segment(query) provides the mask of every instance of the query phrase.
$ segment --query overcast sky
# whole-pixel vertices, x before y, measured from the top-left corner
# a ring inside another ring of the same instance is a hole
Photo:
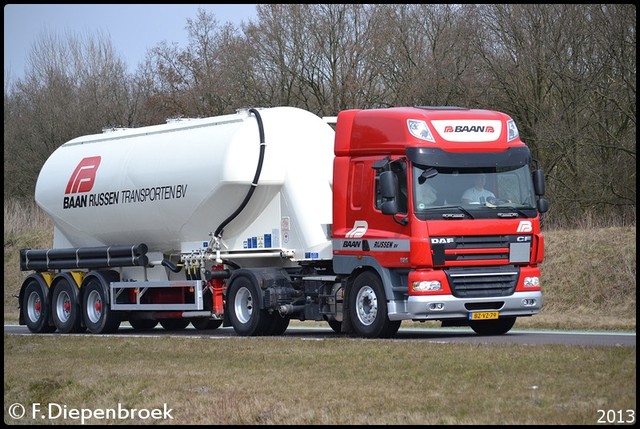
[[[54,33],[64,39],[65,34],[74,33],[78,36],[90,35],[95,36],[100,32],[109,36],[116,51],[126,63],[130,71],[134,71],[139,63],[143,61],[148,49],[155,46],[162,41],[176,42],[182,47],[186,47],[188,38],[186,28],[187,18],[196,19],[198,7],[213,13],[220,24],[231,22],[239,26],[241,21],[256,20],[255,4],[81,4],[4,4],[4,68],[5,78],[23,78],[28,56],[36,39],[44,33],[49,34]]]

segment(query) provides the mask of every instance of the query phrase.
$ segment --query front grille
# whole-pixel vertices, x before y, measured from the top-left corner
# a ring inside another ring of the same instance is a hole
[[[516,287],[519,276],[519,268],[512,265],[505,266],[485,267],[452,268],[445,270],[453,296],[460,298],[476,298],[506,296],[512,295]]]
[[[468,265],[474,262],[485,261],[495,264],[509,264],[509,255],[511,243],[518,243],[525,236],[511,235],[493,235],[491,236],[467,236],[445,237],[432,237],[431,241],[433,260],[435,265],[448,266],[455,266]],[[530,236],[527,242],[530,242]]]

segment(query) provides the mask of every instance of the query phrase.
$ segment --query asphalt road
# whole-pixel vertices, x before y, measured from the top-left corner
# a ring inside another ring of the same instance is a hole
[[[428,343],[504,344],[542,345],[555,344],[585,346],[636,346],[636,333],[565,331],[512,330],[505,335],[495,336],[481,336],[466,328],[405,328],[401,327],[395,338],[384,341],[422,341]],[[191,327],[178,331],[168,331],[158,327],[150,331],[134,331],[128,324],[123,324],[117,332],[109,335],[114,337],[133,336],[146,336],[165,337],[170,336],[204,338],[240,338],[231,327],[223,327],[213,330],[197,330]],[[272,338],[311,340],[317,340],[341,337],[362,340],[358,338],[335,333],[328,327],[316,327],[290,326],[283,335]],[[26,326],[10,325],[4,325],[4,335],[37,335],[29,332]],[[52,333],[43,335],[51,336],[62,335],[97,335],[88,333],[80,334],[68,334]]]

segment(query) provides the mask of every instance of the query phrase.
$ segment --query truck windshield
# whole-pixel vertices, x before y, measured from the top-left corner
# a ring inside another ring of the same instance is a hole
[[[414,164],[413,169],[413,195],[414,211],[419,218],[441,218],[443,214],[457,211],[467,217],[491,217],[497,215],[497,208],[510,208],[514,216],[531,217],[536,217],[536,202],[530,170],[528,166],[480,168],[447,168]]]

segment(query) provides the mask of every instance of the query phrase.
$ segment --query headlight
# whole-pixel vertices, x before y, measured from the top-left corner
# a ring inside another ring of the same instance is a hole
[[[533,277],[525,277],[524,280],[524,287],[538,287],[540,286],[540,282],[539,277],[535,276]]]
[[[441,291],[442,287],[440,281],[433,280],[435,281],[420,281],[412,282],[412,290],[416,292]]]

